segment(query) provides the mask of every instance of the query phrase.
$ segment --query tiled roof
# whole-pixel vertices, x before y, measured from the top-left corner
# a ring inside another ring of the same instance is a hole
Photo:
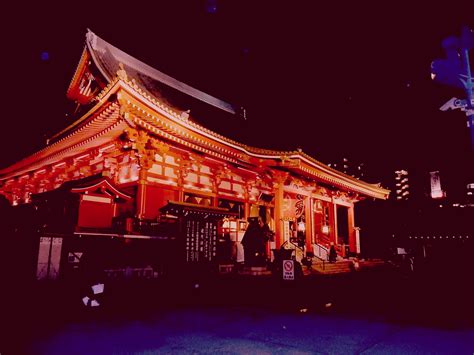
[[[116,75],[121,66],[138,84],[153,96],[161,98],[163,85],[170,87],[206,103],[219,108],[230,113],[235,114],[237,110],[230,104],[192,87],[169,76],[131,56],[102,39],[89,30],[86,36],[86,44],[96,65],[107,80],[111,81]]]
[[[0,179],[3,180],[26,173],[75,155],[81,152],[94,147],[100,146],[115,137],[119,136],[127,126],[125,122],[119,118],[119,108],[117,103],[108,106],[97,114],[92,116],[79,128],[71,132],[58,141],[4,169],[0,171]]]

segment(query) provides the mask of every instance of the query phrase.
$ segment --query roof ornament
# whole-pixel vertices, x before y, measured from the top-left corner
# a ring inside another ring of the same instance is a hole
[[[128,77],[126,71],[125,71],[123,63],[120,62],[119,65],[120,70],[117,70],[117,75],[120,79],[124,80],[128,80]]]
[[[97,36],[89,29],[87,29],[86,39],[90,44],[93,50],[98,50],[97,45]]]
[[[188,119],[190,114],[190,110],[189,109],[186,111],[181,112],[180,117],[180,119],[186,120]]]

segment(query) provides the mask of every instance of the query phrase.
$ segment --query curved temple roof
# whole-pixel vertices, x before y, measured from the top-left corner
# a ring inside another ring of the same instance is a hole
[[[138,85],[148,91],[154,96],[160,97],[161,93],[157,89],[156,82],[161,83],[206,103],[214,106],[230,113],[236,114],[236,109],[230,104],[214,97],[190,86],[175,79],[131,56],[102,39],[89,30],[86,36],[86,44],[96,65],[106,79],[110,82],[115,76],[120,67],[120,62],[127,73],[136,80]]]
[[[86,50],[97,68],[109,83],[96,98],[100,98],[89,112],[55,136],[62,138],[38,152],[0,171],[0,180],[5,180],[54,162],[66,152],[70,155],[76,150],[74,144],[79,144],[86,148],[78,139],[84,138],[83,130],[89,130],[100,122],[102,131],[98,129],[91,130],[89,141],[98,137],[111,139],[118,136],[127,124],[119,118],[117,103],[110,105],[113,109],[103,110],[105,100],[114,92],[121,88],[131,92],[144,103],[177,124],[201,136],[211,140],[232,150],[234,155],[239,152],[238,156],[251,157],[269,162],[268,166],[273,166],[312,178],[316,178],[344,189],[354,190],[367,196],[378,198],[387,198],[390,191],[381,187],[377,184],[371,184],[354,178],[329,167],[310,156],[300,151],[276,151],[251,147],[218,134],[182,116],[180,111],[172,106],[168,106],[162,91],[164,85],[230,113],[235,113],[233,106],[227,103],[189,86],[153,68],[129,55],[105,41],[89,30],[86,36]],[[121,69],[126,73],[125,77],[120,78],[116,75]],[[81,63],[85,58],[83,53]],[[109,133],[104,136],[103,132]]]

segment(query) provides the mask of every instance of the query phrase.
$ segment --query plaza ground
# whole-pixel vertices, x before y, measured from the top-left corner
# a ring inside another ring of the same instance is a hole
[[[287,283],[268,277],[263,278],[230,276],[218,278],[184,278],[178,282],[170,280],[150,283],[144,280],[117,284],[107,284],[102,306],[95,309],[85,309],[75,288],[60,284],[23,286],[20,292],[4,293],[2,328],[2,354],[17,353],[45,354],[182,353],[326,353],[348,354],[395,353],[472,353],[474,349],[473,295],[468,282],[462,275],[444,274],[405,274],[397,270],[386,269],[340,275],[312,276],[295,283]]]

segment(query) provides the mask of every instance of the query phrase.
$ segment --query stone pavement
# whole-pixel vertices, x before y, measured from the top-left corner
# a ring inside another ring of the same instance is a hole
[[[278,313],[252,308],[232,307],[203,309],[189,308],[161,312],[157,314],[149,315],[146,319],[114,323],[102,322],[91,322],[68,325],[62,330],[31,344],[30,351],[39,354],[210,354],[396,354],[470,354],[474,351],[474,330],[453,331],[392,324],[386,322],[337,316],[329,314],[315,314],[310,311],[303,313]]]
[[[133,282],[116,285],[105,283],[104,305],[95,310],[85,309],[77,290],[58,284],[38,284],[20,287],[8,283],[10,292],[1,293],[0,354],[49,354],[178,353],[327,353],[342,354],[365,353],[427,353],[472,354],[474,350],[473,292],[467,282],[450,274],[417,275],[407,276],[394,271],[380,270],[375,272],[362,272],[338,275],[315,275],[303,278],[298,282],[285,282],[268,277],[228,275],[220,279],[192,278],[159,283]]]

